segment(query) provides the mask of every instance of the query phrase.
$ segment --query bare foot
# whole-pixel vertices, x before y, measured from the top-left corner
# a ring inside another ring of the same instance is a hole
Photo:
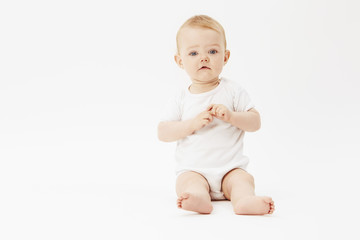
[[[203,214],[209,214],[213,211],[213,207],[211,203],[210,196],[208,199],[206,196],[202,197],[203,196],[197,196],[193,194],[187,193],[182,193],[177,200],[178,209],[179,208],[181,208],[185,210],[197,212]]]
[[[271,214],[273,213],[275,209],[274,202],[271,197],[261,196],[249,196],[239,199],[238,201],[234,206],[234,210],[236,214],[243,215],[258,215]]]

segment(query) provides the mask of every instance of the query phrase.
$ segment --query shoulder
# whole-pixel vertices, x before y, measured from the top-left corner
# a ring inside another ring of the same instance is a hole
[[[234,111],[240,112],[244,112],[254,107],[254,104],[253,104],[247,91],[246,90],[240,83],[226,79],[224,79],[224,89],[226,89],[227,93],[231,95],[233,101]]]
[[[235,95],[240,94],[245,90],[240,83],[237,82],[229,79],[227,78],[222,78],[221,80],[225,90],[230,93]]]
[[[179,101],[185,100],[184,99],[186,95],[186,90],[185,88],[181,88],[183,89],[179,89],[175,94],[174,92],[174,97]]]
[[[170,97],[168,100],[169,101],[176,104],[181,104],[183,101],[185,97],[186,93],[186,89],[182,88],[180,89],[176,89],[173,91],[172,91],[169,93]]]

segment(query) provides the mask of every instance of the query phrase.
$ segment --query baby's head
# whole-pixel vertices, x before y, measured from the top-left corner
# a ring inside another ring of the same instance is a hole
[[[195,16],[189,19],[182,25],[178,31],[176,39],[177,43],[177,53],[175,56],[175,60],[178,65],[187,72],[193,82],[201,83],[218,82],[219,76],[222,71],[223,67],[229,59],[230,53],[226,48],[226,41],[224,29],[216,20],[204,15],[198,15],[200,16]]]
[[[204,15],[197,15],[188,19],[179,29],[176,36],[177,50],[177,54],[180,54],[180,51],[181,45],[179,40],[182,33],[182,30],[186,28],[192,28],[209,29],[214,31],[220,34],[222,38],[225,50],[227,46],[226,40],[225,33],[224,29],[221,24],[214,19],[208,16]]]

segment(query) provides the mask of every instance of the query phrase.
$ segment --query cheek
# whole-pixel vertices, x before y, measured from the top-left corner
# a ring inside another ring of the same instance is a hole
[[[216,68],[221,69],[222,69],[222,68],[224,65],[224,61],[223,59],[225,58],[221,57],[217,57],[213,62],[214,62],[214,66],[216,66]]]
[[[186,59],[183,63],[183,64],[185,68],[190,70],[190,69],[194,68],[195,64],[196,66],[194,59]]]
[[[185,68],[183,68],[188,74],[192,74],[190,73],[194,72],[192,64],[188,62],[186,62],[187,63],[184,63],[183,67]]]

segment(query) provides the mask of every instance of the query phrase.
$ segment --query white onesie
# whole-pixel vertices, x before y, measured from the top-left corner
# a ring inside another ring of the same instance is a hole
[[[235,168],[241,168],[245,170],[249,161],[247,157],[243,155],[243,140],[245,132],[232,125],[214,117],[212,122],[203,128],[177,142],[176,155],[176,174],[179,175],[188,171],[192,171],[202,174],[207,180],[210,187],[210,195],[213,200],[225,199],[221,190],[222,180],[226,173]],[[254,107],[246,91],[236,83],[222,77],[220,83],[215,89],[208,92],[197,94],[190,93],[188,89],[183,89],[175,98],[167,110],[166,114],[162,120],[165,121],[178,121],[190,119],[195,117],[201,112],[205,111],[210,104],[222,104],[232,111],[241,112],[247,111]]]

